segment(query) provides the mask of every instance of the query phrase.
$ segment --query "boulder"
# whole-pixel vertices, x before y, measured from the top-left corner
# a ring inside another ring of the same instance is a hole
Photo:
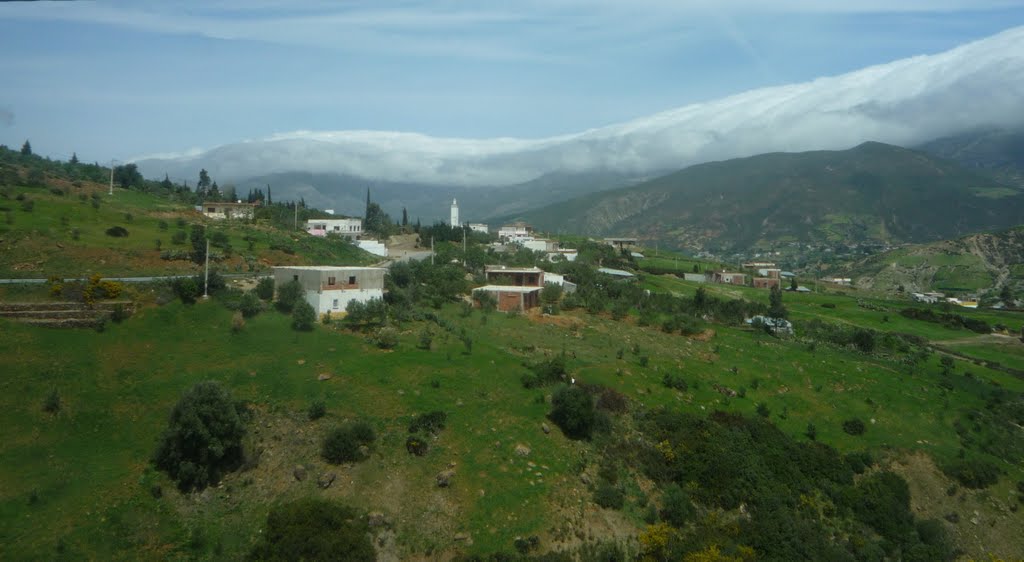
[[[436,479],[436,483],[438,487],[445,488],[450,486],[452,480],[456,474],[455,470],[448,469],[450,470],[445,470],[437,474]]]
[[[550,432],[550,428],[547,423],[542,423],[541,429],[545,434],[549,434]]]
[[[293,472],[293,476],[296,481],[304,481],[307,475],[307,470],[303,465],[299,465],[294,468]]]
[[[320,476],[317,481],[317,485],[322,489],[327,489],[332,485],[336,478],[336,474],[332,472],[328,472],[330,473],[325,473]]]
[[[517,444],[514,449],[514,452],[517,456],[524,457],[528,456],[531,452],[531,449],[527,446],[523,444]]]

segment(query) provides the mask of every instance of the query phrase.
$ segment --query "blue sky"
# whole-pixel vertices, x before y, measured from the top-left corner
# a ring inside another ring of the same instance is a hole
[[[0,142],[16,148],[28,137],[37,153],[65,159],[74,151],[84,160],[124,159],[148,154],[181,152],[298,130],[359,130],[408,131],[443,137],[483,138],[502,137],[536,138],[578,132],[756,88],[810,80],[916,55],[935,53],[1024,24],[1024,2],[1000,0],[831,1],[827,0],[584,1],[460,2],[355,2],[293,3],[257,0],[243,3],[112,2],[0,3]]]

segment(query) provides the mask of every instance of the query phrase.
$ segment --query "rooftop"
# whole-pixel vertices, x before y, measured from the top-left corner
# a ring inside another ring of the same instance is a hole
[[[322,266],[274,266],[274,269],[297,270],[337,271],[345,271],[386,270],[386,268],[376,267],[352,266],[330,266],[324,265]]]
[[[473,291],[477,291],[479,290],[491,292],[500,292],[528,293],[536,291],[540,291],[543,287],[523,286],[493,285],[487,285],[480,287],[474,288]]]
[[[537,267],[508,267],[501,265],[492,265],[490,266],[485,266],[485,272],[488,273],[494,272],[509,273],[541,273],[544,271]]]

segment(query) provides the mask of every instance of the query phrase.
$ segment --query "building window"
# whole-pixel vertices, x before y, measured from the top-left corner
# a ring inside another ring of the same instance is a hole
[[[334,230],[336,231],[340,231],[340,227],[336,225],[335,227],[334,225]]]
[[[356,277],[354,276],[350,276],[348,282],[349,285],[353,285],[356,284]]]
[[[336,277],[330,276],[328,279],[328,285],[332,286],[336,284]]]
[[[338,309],[339,307],[339,300],[337,299],[333,299],[333,309]]]
[[[297,275],[293,275],[293,281],[297,281],[299,280],[299,276]]]
[[[214,213],[216,212],[216,208],[214,207],[208,207],[207,210],[208,213]]]

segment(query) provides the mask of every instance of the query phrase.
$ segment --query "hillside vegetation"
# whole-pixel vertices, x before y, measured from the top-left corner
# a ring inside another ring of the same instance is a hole
[[[873,256],[850,265],[846,274],[854,278],[859,286],[893,291],[901,285],[908,291],[922,291],[935,290],[955,293],[986,294],[994,299],[1001,293],[1003,287],[1008,287],[1011,294],[1018,294],[1024,286],[1024,226],[997,232],[976,234],[956,239],[928,244],[908,246]]]
[[[866,143],[850,150],[767,154],[747,158],[697,165],[636,186],[587,196],[521,214],[521,218],[545,230],[597,235],[628,235],[688,249],[740,250],[782,243],[926,242],[954,237],[977,231],[1017,225],[1024,210],[1024,192],[989,177],[919,152],[880,143]]]
[[[349,263],[360,264],[376,262],[373,256],[342,240],[315,238],[290,228],[294,223],[277,215],[292,219],[293,211],[278,205],[259,210],[256,221],[212,221],[194,210],[195,194],[183,187],[142,180],[140,175],[127,185],[118,183],[111,196],[106,181],[110,169],[91,164],[56,162],[2,148],[0,160],[0,278],[86,277],[95,273],[107,276],[167,275],[197,272],[193,231],[198,226],[211,240],[211,265],[225,273],[266,271],[272,265]],[[300,221],[313,211],[300,209]]]

